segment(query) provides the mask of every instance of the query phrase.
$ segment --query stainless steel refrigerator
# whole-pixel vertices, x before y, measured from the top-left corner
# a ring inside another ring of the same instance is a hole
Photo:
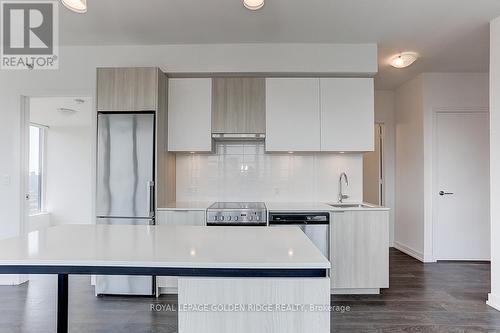
[[[121,225],[155,225],[154,191],[155,159],[155,113],[98,113],[97,162],[97,193],[96,211],[98,224]],[[153,276],[96,276],[96,294],[152,295],[154,291]],[[135,239],[128,239],[123,241],[133,247]]]

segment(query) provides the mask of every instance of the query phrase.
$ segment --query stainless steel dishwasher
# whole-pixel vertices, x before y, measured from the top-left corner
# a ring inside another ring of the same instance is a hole
[[[295,226],[301,229],[306,235],[317,247],[327,259],[329,259],[330,239],[330,214],[327,212],[271,212],[269,215],[269,226],[272,227]]]

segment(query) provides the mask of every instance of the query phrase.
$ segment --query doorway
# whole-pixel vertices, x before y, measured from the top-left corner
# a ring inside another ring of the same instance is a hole
[[[433,195],[433,252],[435,260],[490,260],[490,254],[489,163],[489,112],[437,112],[435,116],[435,147],[433,169],[434,176]]]
[[[95,137],[93,129],[95,121],[92,99],[88,97],[25,97],[23,122],[26,140],[22,152],[26,165],[23,169],[24,177],[22,184],[25,200],[23,219],[23,230],[28,231],[39,230],[54,225],[92,223],[93,209],[93,157]]]
[[[384,172],[383,153],[384,151],[383,147],[384,125],[381,123],[375,123],[374,140],[374,151],[363,154],[363,201],[369,203],[377,205],[384,206],[385,202],[384,193],[384,178],[383,176]]]

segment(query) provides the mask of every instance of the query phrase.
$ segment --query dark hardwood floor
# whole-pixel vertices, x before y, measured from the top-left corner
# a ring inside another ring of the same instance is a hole
[[[390,288],[383,290],[381,295],[345,296],[336,295],[332,297],[332,303],[351,307],[351,312],[332,314],[332,332],[475,332],[500,332],[500,312],[489,307],[485,304],[490,288],[490,263],[445,262],[441,263],[423,264],[409,256],[395,249],[390,250]]]
[[[490,286],[490,266],[486,263],[448,263],[424,264],[396,250],[391,250],[390,256],[391,270],[390,279],[391,288],[383,291],[382,295],[352,296],[332,296],[332,304],[351,308],[349,312],[332,312],[332,332],[500,332],[500,313],[488,307],[485,303]],[[143,333],[164,333],[177,332],[177,313],[168,311],[154,312],[150,311],[151,304],[176,304],[176,297],[166,296],[156,299],[141,297],[95,297],[88,277],[70,276],[70,332],[75,333],[111,333],[120,332]],[[55,325],[56,293],[56,278],[52,276],[40,276],[21,286],[0,286],[0,333],[53,333]]]

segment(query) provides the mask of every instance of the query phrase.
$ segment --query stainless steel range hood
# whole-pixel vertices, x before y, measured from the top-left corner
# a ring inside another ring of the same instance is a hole
[[[265,134],[259,133],[244,133],[246,134],[240,133],[213,133],[212,136],[213,139],[219,141],[260,141],[265,140]]]

